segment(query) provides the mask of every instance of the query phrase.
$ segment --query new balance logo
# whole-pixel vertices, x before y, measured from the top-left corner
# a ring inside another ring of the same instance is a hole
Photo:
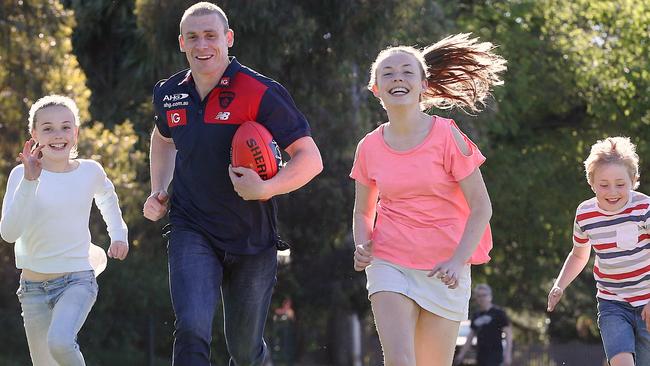
[[[215,118],[218,120],[220,120],[224,121],[228,120],[230,116],[230,112],[218,112],[218,113]]]

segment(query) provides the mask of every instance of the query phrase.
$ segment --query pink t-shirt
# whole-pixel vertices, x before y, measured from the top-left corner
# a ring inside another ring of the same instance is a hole
[[[405,267],[419,269],[431,269],[435,264],[451,258],[462,236],[470,210],[458,181],[467,177],[486,160],[473,142],[462,134],[471,151],[469,156],[464,155],[458,147],[452,134],[451,126],[456,126],[453,120],[434,116],[434,122],[430,132],[421,144],[407,151],[397,151],[387,145],[383,137],[384,124],[366,135],[359,143],[358,154],[349,176],[365,186],[377,186],[379,193],[376,222],[372,235],[374,256]],[[468,264],[479,264],[487,262],[490,258],[488,254],[493,245],[489,224]]]

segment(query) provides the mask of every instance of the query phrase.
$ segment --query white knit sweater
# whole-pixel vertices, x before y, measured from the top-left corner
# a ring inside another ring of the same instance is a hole
[[[88,254],[91,237],[89,229],[89,219],[93,198],[107,225],[110,240],[127,242],[128,231],[121,212],[113,184],[107,177],[101,165],[93,160],[78,159],[80,164],[74,171],[59,173],[43,170],[38,180],[30,181],[23,179],[24,169],[22,164],[14,168],[10,174],[2,207],[2,216],[0,220],[0,232],[2,239],[10,243],[15,242],[15,251],[16,267],[42,273],[72,272],[92,269],[89,262]]]

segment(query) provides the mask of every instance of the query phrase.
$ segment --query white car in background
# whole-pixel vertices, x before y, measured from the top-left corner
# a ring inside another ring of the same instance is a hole
[[[465,344],[467,340],[467,338],[471,331],[471,324],[470,320],[465,320],[460,322],[459,332],[456,340],[455,355],[457,355]],[[466,354],[461,365],[476,365],[476,348],[477,340],[475,336],[472,342],[472,346]]]

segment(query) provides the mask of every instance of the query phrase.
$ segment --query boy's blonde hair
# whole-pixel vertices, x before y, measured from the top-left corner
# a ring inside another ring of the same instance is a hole
[[[38,99],[31,107],[29,111],[28,122],[28,130],[31,135],[33,131],[36,123],[36,116],[37,112],[45,108],[53,106],[62,106],[68,109],[72,112],[74,119],[74,123],[77,128],[80,126],[79,110],[75,102],[71,98],[61,95],[51,94]],[[70,152],[70,158],[75,159],[78,155],[77,146],[73,146]]]
[[[633,189],[637,188],[639,184],[639,158],[637,154],[635,145],[631,142],[629,137],[619,137],[608,137],[602,140],[597,141],[591,148],[590,154],[584,162],[586,173],[586,177],[589,184],[592,185],[595,171],[598,167],[607,164],[619,164],[624,166],[627,170],[633,183]]]

